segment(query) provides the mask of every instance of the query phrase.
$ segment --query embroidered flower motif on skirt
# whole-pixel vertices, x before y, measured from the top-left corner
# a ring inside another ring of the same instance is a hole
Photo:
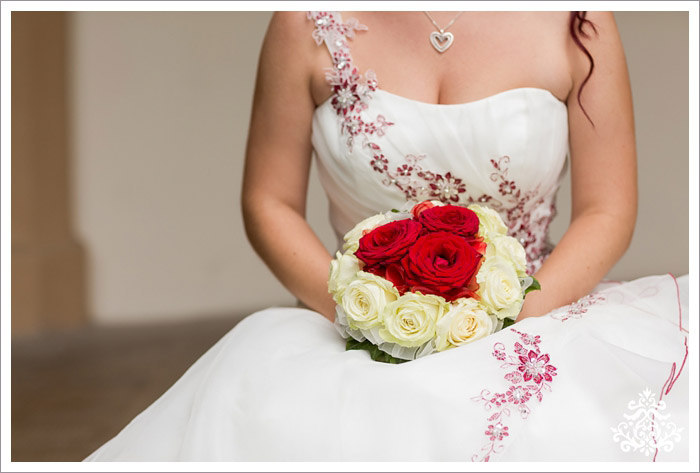
[[[604,294],[593,293],[588,295],[587,295],[566,307],[564,312],[556,312],[551,314],[550,317],[563,322],[569,319],[578,319],[582,318],[584,314],[588,312],[588,308],[594,305],[603,303],[607,300]]]
[[[512,411],[517,412],[523,419],[527,418],[531,411],[530,406],[534,399],[541,403],[544,391],[551,391],[550,384],[557,373],[556,367],[552,365],[548,354],[542,352],[540,346],[541,338],[538,334],[534,336],[511,328],[512,332],[519,335],[519,340],[514,343],[512,353],[507,353],[504,343],[499,342],[494,345],[493,357],[502,362],[501,367],[509,371],[503,377],[512,384],[502,393],[493,393],[485,389],[471,400],[483,403],[486,411],[492,411],[491,415],[487,419],[487,425],[485,432],[488,441],[480,450],[471,457],[472,461],[489,461],[492,455],[501,452],[504,447],[504,440],[509,434],[507,420]]]

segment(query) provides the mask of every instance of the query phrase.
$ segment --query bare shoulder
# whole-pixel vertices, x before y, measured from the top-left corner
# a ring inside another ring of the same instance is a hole
[[[269,70],[283,72],[287,77],[308,81],[317,49],[311,35],[313,31],[313,26],[304,12],[292,11],[294,12],[275,12],[272,16],[265,37],[261,54],[261,63],[267,66]]]
[[[290,44],[296,43],[301,44],[302,40],[308,40],[313,30],[313,27],[308,19],[306,12],[292,11],[278,11],[272,15],[268,29],[268,35],[283,43]]]
[[[527,12],[511,12],[511,26],[517,28],[524,33],[548,36],[550,39],[555,38],[563,39],[568,32],[569,28],[570,11],[552,11],[548,12],[531,11]]]
[[[524,70],[531,69],[538,72],[532,74],[535,78],[533,82],[539,83],[563,101],[569,97],[574,86],[575,81],[572,73],[571,58],[575,55],[582,55],[580,50],[574,45],[573,52],[570,31],[571,17],[572,13],[568,11],[551,11],[547,12],[513,12],[512,17],[513,29],[517,33],[510,39],[514,50],[521,52]]]
[[[596,73],[604,74],[625,64],[624,52],[613,12],[605,11],[586,12],[585,20],[579,24],[578,20],[575,25],[581,45],[585,47],[593,59],[595,64]],[[571,74],[576,84],[580,84],[588,74],[590,63],[587,57],[578,44],[571,37],[568,50]]]
[[[613,12],[607,11],[592,11],[590,12],[585,12],[585,20],[575,23],[577,31],[581,40],[588,49],[590,47],[600,49],[612,46],[619,42],[619,35],[615,19]]]

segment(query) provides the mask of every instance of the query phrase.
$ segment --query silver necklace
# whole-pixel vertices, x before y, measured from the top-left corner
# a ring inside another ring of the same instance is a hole
[[[453,25],[456,20],[461,16],[463,12],[460,12],[443,28],[441,28],[426,10],[425,14],[438,31],[431,32],[430,37],[430,41],[433,47],[440,53],[445,52],[452,44],[454,40],[454,35],[450,32],[445,31]]]

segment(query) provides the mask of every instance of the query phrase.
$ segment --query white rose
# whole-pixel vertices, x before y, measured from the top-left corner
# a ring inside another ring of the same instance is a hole
[[[388,223],[396,221],[410,219],[414,216],[409,212],[402,210],[398,212],[390,211],[384,214],[386,219],[386,223]]]
[[[491,257],[498,256],[512,263],[517,273],[518,277],[523,277],[527,275],[526,270],[526,254],[524,248],[515,238],[504,235],[497,235],[491,234],[492,240],[487,245],[486,256]]]
[[[350,328],[357,329],[368,329],[378,325],[382,322],[383,316],[387,305],[395,301],[399,296],[398,292],[390,282],[376,275],[360,271],[352,282],[348,285],[339,298],[339,303],[342,307],[347,317]]]
[[[328,290],[333,296],[334,299],[338,304],[339,298],[350,283],[356,278],[357,274],[360,270],[359,259],[349,253],[342,254],[338,251],[335,258],[331,262],[328,284]]]
[[[429,341],[435,336],[436,324],[450,307],[443,297],[432,295],[425,295],[417,293],[406,293],[388,306],[384,316],[384,329],[380,330],[380,336],[385,340],[406,347],[413,347],[420,346]]]
[[[501,320],[507,318],[515,319],[520,311],[523,300],[523,296],[518,276],[512,264],[498,256],[486,258],[477,275],[477,281],[480,286],[478,292],[482,304],[490,314],[494,314]]]
[[[438,321],[436,328],[437,335],[435,343],[437,351],[443,351],[447,349],[466,344],[485,337],[493,333],[496,326],[496,317],[488,315],[475,299],[463,299],[451,306],[451,308],[443,318]]]
[[[359,241],[364,234],[369,231],[388,222],[387,217],[383,214],[377,214],[366,219],[360,222],[348,232],[345,234],[344,239],[343,250],[345,251],[350,250],[353,254],[359,247]]]
[[[505,235],[507,232],[507,227],[498,213],[494,210],[488,207],[475,204],[473,204],[467,207],[476,213],[480,221],[479,230],[479,234],[486,238],[491,233]]]

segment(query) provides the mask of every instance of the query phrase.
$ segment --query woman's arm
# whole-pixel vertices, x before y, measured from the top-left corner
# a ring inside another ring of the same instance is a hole
[[[310,71],[317,53],[305,14],[298,12],[274,13],[265,38],[259,62],[246,155],[242,196],[242,207],[246,232],[252,245],[282,284],[306,305],[319,312],[330,320],[334,318],[334,303],[327,291],[327,280],[331,257],[305,220],[306,197],[311,155],[311,124],[315,105],[310,92]]]
[[[584,26],[584,31],[590,32],[590,39],[581,39],[595,60],[595,70],[583,90],[581,100],[595,127],[591,125],[578,104],[577,93],[588,72],[589,63],[582,51],[571,41],[569,54],[573,87],[567,100],[569,126],[572,190],[572,213],[570,226],[561,240],[536,275],[543,289],[528,295],[518,320],[544,314],[555,308],[568,304],[589,293],[626,251],[633,233],[637,209],[636,155],[632,97],[623,48],[612,12],[589,12],[588,17],[597,27],[598,35],[592,32],[590,26]]]

